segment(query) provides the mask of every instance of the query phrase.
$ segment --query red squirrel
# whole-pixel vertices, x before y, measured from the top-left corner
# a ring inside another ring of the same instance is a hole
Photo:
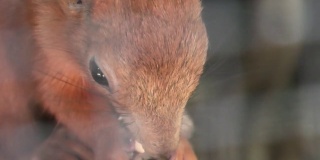
[[[4,128],[0,134],[8,137],[0,140],[4,147],[0,148],[0,159],[10,159],[10,147],[20,146],[16,144],[10,145],[7,139],[14,138],[15,134],[9,135],[18,128],[26,126],[29,135],[36,135],[31,144],[19,135],[17,141],[21,138],[30,148],[26,149],[22,148],[18,155],[33,156],[27,152],[34,152],[44,139],[53,140],[55,136],[48,137],[38,134],[37,117],[39,110],[53,117],[55,125],[62,126],[62,130],[74,137],[91,150],[93,155],[90,159],[101,160],[158,159],[188,159],[187,152],[193,152],[181,130],[185,107],[187,101],[197,85],[205,63],[208,41],[205,27],[201,17],[201,4],[199,0],[130,0],[126,1],[112,0],[13,0],[9,2],[0,2],[0,8],[7,13],[0,16],[0,27],[2,36],[0,44],[2,75],[6,77],[3,81],[0,105],[0,115],[7,115],[1,120],[8,121],[7,125],[0,123],[0,128]],[[12,47],[13,43],[17,43],[16,49]],[[9,95],[4,93],[4,89],[8,90]],[[59,157],[57,152],[57,159],[68,159]],[[17,29],[22,33],[17,35]],[[8,21],[5,15],[10,16]],[[58,136],[60,131],[56,128]],[[189,155],[195,159],[195,155]],[[34,159],[40,159],[36,155]]]

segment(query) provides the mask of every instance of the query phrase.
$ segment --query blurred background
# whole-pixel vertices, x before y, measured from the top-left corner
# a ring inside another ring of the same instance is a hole
[[[320,160],[320,17],[320,0],[203,0],[203,17],[207,27],[210,43],[206,68],[199,87],[188,104],[189,113],[193,117],[196,129],[192,141],[195,150],[200,160]]]

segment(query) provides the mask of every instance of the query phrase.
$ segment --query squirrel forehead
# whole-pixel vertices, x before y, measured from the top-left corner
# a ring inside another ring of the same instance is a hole
[[[98,52],[96,52],[101,59],[101,61],[110,61],[108,63],[117,63],[113,66],[119,65],[121,68],[125,68],[143,71],[155,70],[160,71],[159,68],[174,69],[184,69],[197,68],[198,71],[205,61],[205,59],[207,44],[207,38],[205,32],[204,26],[200,25],[187,24],[178,26],[174,25],[162,26],[150,24],[129,28],[131,24],[119,26],[119,30],[110,30],[114,33],[109,33],[103,37],[107,39],[102,40],[96,43],[100,48]],[[105,43],[105,45],[101,45],[101,43]],[[127,25],[128,29],[125,29]]]
[[[152,59],[166,58],[169,60],[181,56],[186,58],[191,57],[190,54],[206,54],[202,50],[207,47],[207,40],[205,28],[200,15],[200,5],[198,1],[186,0],[182,1],[154,0],[132,0],[127,2],[119,1],[100,0],[95,2],[93,6],[92,21],[91,40],[92,44],[95,44],[99,51],[104,51],[108,50],[109,52],[97,52],[101,58],[110,59],[110,54],[114,54],[115,58],[121,58],[121,61],[126,62],[140,61],[144,59],[153,61]],[[189,3],[196,3],[199,7],[188,8]]]
[[[195,68],[197,74],[204,62],[207,45],[207,40],[205,28],[201,19],[201,5],[199,0],[92,0],[92,9],[91,16],[92,20],[91,41],[97,50],[96,52],[102,61],[110,61],[108,63],[117,63],[113,66],[117,65],[131,69],[143,71],[157,70],[161,68],[173,69],[178,67],[182,69]]]
[[[103,43],[106,42],[113,45],[116,50],[126,45],[131,49],[132,46],[144,46],[146,45],[161,46],[160,41],[170,41],[168,42],[187,40],[182,35],[190,36],[190,34],[197,36],[195,32],[203,32],[203,26],[201,18],[201,5],[199,0],[92,0],[90,15],[90,21],[89,25],[92,29],[91,31],[92,41]]]
[[[165,12],[170,13],[187,12],[191,13],[194,12],[194,14],[198,14],[201,9],[200,1],[198,0],[92,0],[92,9],[94,13],[104,12],[132,12],[129,14],[136,13],[148,13],[161,15]]]
[[[179,16],[180,18],[185,17],[191,16],[198,17],[201,11],[201,4],[199,0],[92,0],[92,7],[91,11],[92,11],[93,18],[100,19],[105,17],[103,16],[110,15],[115,16],[124,15],[128,17],[131,17],[135,15],[152,15],[156,16],[160,18],[171,18],[171,19],[175,16]],[[170,17],[167,16],[170,15]]]

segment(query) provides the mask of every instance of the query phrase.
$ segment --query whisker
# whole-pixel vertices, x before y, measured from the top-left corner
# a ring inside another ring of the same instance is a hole
[[[63,74],[62,76],[61,73],[55,73],[57,74],[53,76],[53,75],[46,73],[40,70],[35,70],[38,72],[44,75],[54,79],[57,80],[58,80],[65,83],[66,84],[71,85],[71,86],[79,88],[84,89],[82,86],[78,86],[68,81],[63,79]],[[61,75],[59,77],[57,76],[59,74]],[[62,78],[60,78],[61,76]]]
[[[205,77],[210,73],[220,67],[227,61],[227,57],[221,60],[216,61],[220,63],[209,63],[207,62],[214,58],[216,58],[219,56],[215,56],[215,54],[211,56],[208,54],[206,66],[205,71],[203,74],[203,77]],[[209,46],[208,52],[215,50],[215,51],[213,52],[218,52],[227,42],[230,38],[232,38],[233,33],[236,32],[236,26],[233,26],[225,35],[221,41],[215,46],[215,49],[210,45]],[[214,64],[212,65],[208,66],[210,65],[208,64]]]

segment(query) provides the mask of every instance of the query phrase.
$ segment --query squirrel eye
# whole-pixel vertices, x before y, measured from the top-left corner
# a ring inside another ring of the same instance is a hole
[[[106,77],[103,73],[100,68],[96,63],[94,59],[93,58],[90,62],[90,71],[93,79],[99,84],[106,87],[109,87],[109,85],[108,81]]]

